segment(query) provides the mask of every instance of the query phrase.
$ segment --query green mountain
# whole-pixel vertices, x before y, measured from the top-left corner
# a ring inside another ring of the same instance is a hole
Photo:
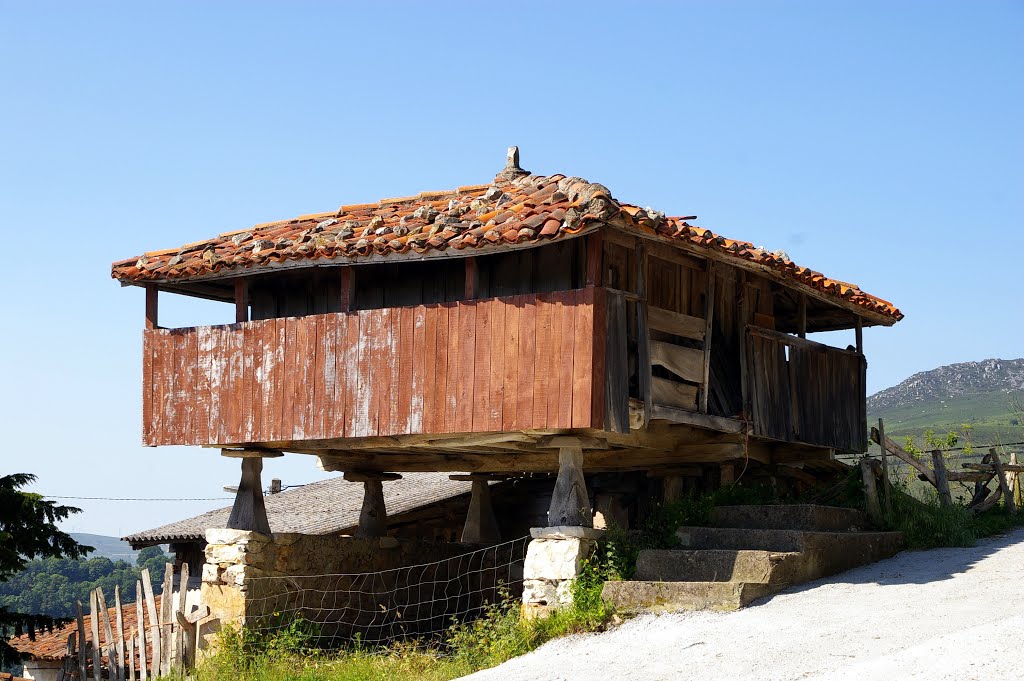
[[[87,558],[106,557],[113,561],[122,560],[127,561],[134,566],[138,552],[133,550],[129,544],[116,537],[84,533],[69,533],[75,540],[82,544],[94,547],[94,551],[89,554]]]
[[[899,384],[868,397],[867,402],[869,425],[876,423],[879,417],[884,418],[887,436],[900,440],[910,435],[919,443],[923,442],[925,432],[930,430],[939,435],[955,430],[962,438],[966,432],[972,445],[980,446],[1024,441],[1024,414],[1020,410],[1024,404],[1024,359],[1009,360],[989,359],[983,361],[954,364],[915,374]]]

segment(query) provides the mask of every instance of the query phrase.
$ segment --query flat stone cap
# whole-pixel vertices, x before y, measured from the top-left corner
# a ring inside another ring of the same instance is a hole
[[[547,527],[531,528],[530,532],[533,539],[586,539],[595,540],[600,538],[604,534],[605,530],[576,526],[556,526],[554,527]]]

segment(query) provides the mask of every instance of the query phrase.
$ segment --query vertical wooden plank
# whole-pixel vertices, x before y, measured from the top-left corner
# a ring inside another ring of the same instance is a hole
[[[294,431],[296,439],[306,439],[311,431],[314,417],[314,405],[316,398],[316,387],[313,378],[315,374],[317,342],[316,336],[317,332],[314,315],[295,318],[296,330],[296,349],[294,354],[298,367],[298,374],[294,383],[293,406],[295,417],[295,426]]]
[[[93,677],[96,681],[102,677],[101,670],[101,647],[99,631],[99,607],[96,589],[90,592],[90,626],[92,638],[92,649]]]
[[[479,285],[478,263],[475,256],[471,256],[464,259],[465,265],[465,279],[464,300],[472,300],[477,298]]]
[[[159,675],[170,675],[171,671],[170,664],[173,648],[172,628],[173,606],[173,566],[169,563],[166,564],[161,597],[160,629],[161,647],[161,658]]]
[[[175,374],[174,339],[171,330],[161,330],[160,337],[160,366],[161,370],[159,392],[160,402],[158,403],[160,432],[160,443],[174,442],[174,385]]]
[[[254,371],[258,330],[254,322],[244,322],[239,331],[242,337],[241,352],[241,372],[238,384],[240,404],[238,442],[249,442],[255,440],[254,433],[254,394],[256,381]]]
[[[287,353],[287,320],[282,318],[272,320],[273,324],[268,326],[265,347],[268,377],[268,400],[264,412],[264,440],[269,441],[286,439],[285,434],[286,421],[284,416],[285,388],[285,376],[289,367]]]
[[[142,402],[142,444],[146,446],[155,444],[153,434],[153,351],[152,330],[143,330],[143,349],[142,353],[143,363]],[[84,644],[85,639],[79,637],[80,641]]]
[[[444,427],[442,432],[456,432],[456,415],[458,396],[458,387],[459,365],[463,361],[460,352],[462,338],[459,324],[462,307],[457,303],[446,304],[448,315],[448,324],[444,331],[445,343],[442,347],[439,336],[439,350],[443,347],[447,348],[447,363],[445,379],[445,388],[443,404],[444,414]]]
[[[103,631],[104,639],[104,645],[103,649],[107,656],[108,664],[108,678],[112,681],[118,679],[116,651],[111,622],[102,590],[99,586],[96,590],[96,594],[99,617]]]
[[[546,370],[548,385],[545,391],[546,413],[546,423],[549,428],[559,428],[558,422],[559,404],[562,392],[562,381],[563,375],[561,369],[565,359],[561,355],[563,330],[562,323],[563,291],[558,291],[546,295],[550,311],[550,336],[551,348],[550,352],[546,357]]]
[[[573,323],[574,327],[572,356],[571,405],[570,428],[591,428],[593,400],[592,388],[594,381],[594,306],[595,292],[594,288],[589,288],[577,292]]]
[[[514,430],[534,428],[534,389],[536,360],[536,333],[538,308],[537,303],[537,296],[528,294],[520,297],[523,304],[521,308],[517,384],[516,420]]]
[[[310,369],[306,386],[305,398],[309,404],[308,414],[309,419],[306,426],[305,439],[319,439],[323,437],[323,427],[327,402],[325,398],[326,388],[324,381],[324,368],[326,364],[326,338],[325,315],[319,314],[304,318],[309,327],[309,339],[313,344],[307,343],[307,352],[313,352],[309,357]]]
[[[373,355],[375,375],[373,383],[375,404],[377,413],[377,425],[374,435],[383,435],[388,431],[390,414],[392,387],[398,388],[391,383],[392,374],[391,370],[397,358],[393,352],[394,342],[394,325],[396,314],[395,308],[383,308],[379,310],[380,318],[380,330],[376,337],[376,349]]]
[[[212,359],[212,341],[209,327],[197,327],[196,332],[197,353],[196,364],[195,392],[193,410],[193,435],[195,443],[204,444],[210,444],[210,379]]]
[[[434,375],[433,380],[434,388],[432,407],[425,412],[425,432],[445,432],[447,380],[448,366],[448,319],[449,307],[443,303],[433,306],[435,338],[434,343]]]
[[[446,361],[446,352],[444,347],[438,348],[438,326],[445,311],[443,307],[434,304],[424,306],[424,374],[421,431],[425,433],[440,432],[437,427],[438,420],[437,416],[442,410],[437,398],[438,394],[437,381],[444,385],[444,370],[441,366],[442,356]]]
[[[506,318],[508,298],[494,298],[486,304],[490,307],[490,319],[491,331],[488,343],[488,350],[490,354],[490,369],[488,373],[489,409],[486,422],[481,430],[490,431],[502,431],[505,384],[505,371],[506,355],[508,351],[508,339],[506,333]]]
[[[337,399],[338,391],[338,344],[339,332],[343,331],[346,317],[342,314],[326,314],[323,318],[323,326],[317,332],[316,336],[323,352],[323,374],[318,379],[323,387],[323,411],[319,415],[317,423],[317,433],[319,437],[342,437],[335,427],[335,410],[338,405]]]
[[[411,309],[412,340],[411,355],[412,359],[410,373],[408,402],[404,432],[411,434],[423,433],[423,414],[426,392],[426,386],[427,362],[431,364],[430,370],[432,374],[433,357],[428,357],[426,353],[426,336],[427,332],[426,323],[427,310],[422,304]]]
[[[536,300],[536,312],[535,341],[533,361],[534,365],[534,380],[532,389],[533,405],[530,428],[547,428],[547,405],[550,398],[549,385],[551,377],[550,372],[551,360],[554,350],[552,331],[552,319],[553,305],[549,302],[548,295],[537,295]]]
[[[77,661],[78,677],[80,681],[85,681],[87,677],[87,655],[88,649],[84,619],[83,608],[81,600],[76,600],[76,617],[77,629],[78,651]]]
[[[166,388],[167,354],[165,338],[168,333],[163,330],[155,329],[148,332],[150,335],[153,361],[152,365],[151,410],[151,420],[152,444],[162,444],[164,440],[163,426],[164,398],[164,392]]]
[[[605,387],[607,374],[606,361],[607,327],[607,290],[603,288],[596,288],[593,295],[593,322],[590,328],[590,334],[592,346],[591,365],[591,405],[590,428],[607,428],[605,397],[606,393]]]
[[[145,603],[149,621],[149,637],[152,649],[150,674],[155,678],[160,675],[160,660],[162,655],[160,637],[160,630],[155,600],[152,588],[152,579],[148,569],[142,569],[141,574],[141,579],[144,591]],[[143,647],[143,656],[146,651]]]
[[[474,390],[475,350],[477,342],[476,332],[477,302],[465,302],[460,305],[458,331],[460,350],[456,364],[458,371],[458,377],[455,418],[455,432],[471,432],[473,428],[473,416],[475,395]]]
[[[191,365],[188,344],[188,339],[192,334],[182,329],[174,331],[172,337],[174,341],[174,384],[173,401],[174,405],[173,420],[173,438],[175,442],[188,442],[188,437],[190,425],[190,415],[192,411],[192,397],[194,386],[190,369]]]
[[[189,567],[187,563],[183,563],[180,569],[177,599],[174,609],[176,613],[185,613],[187,592],[189,577]],[[177,619],[172,612],[172,620],[175,624],[175,647],[177,663],[179,667],[179,671],[184,671],[185,649],[185,633],[183,627],[177,623]]]
[[[266,358],[264,343],[265,331],[269,323],[272,324],[272,320],[251,321],[247,333],[251,334],[251,341],[247,336],[246,351],[251,367],[247,374],[250,385],[249,414],[249,441],[258,442],[262,440],[263,426],[263,407],[265,398],[266,372],[265,362]]]
[[[497,351],[501,353],[504,358],[502,385],[502,417],[500,430],[509,431],[513,429],[517,422],[517,409],[520,332],[520,323],[522,307],[522,296],[511,296],[502,299],[502,306],[504,310],[505,326],[504,337],[501,342],[497,344]]]
[[[556,421],[556,428],[568,428],[572,427],[575,349],[575,337],[578,332],[576,328],[577,300],[583,291],[567,291],[560,294],[561,298],[559,309],[561,320],[561,328],[559,338],[560,348],[557,354],[559,379],[559,394],[557,398]]]
[[[390,308],[390,331],[386,337],[387,341],[384,353],[387,360],[385,379],[387,383],[386,396],[383,412],[384,418],[382,425],[383,433],[389,435],[401,433],[402,429],[398,420],[403,387],[401,383],[402,370],[403,364],[407,364],[411,358],[402,355],[402,336],[404,332],[402,325],[402,311],[409,308]],[[408,391],[409,387],[407,383],[403,390]]]
[[[114,590],[116,628],[115,632],[116,648],[116,660],[115,667],[119,681],[124,681],[125,677],[124,663],[125,651],[124,622],[122,604],[119,585],[115,583]]]
[[[231,325],[229,345],[230,349],[230,397],[231,413],[229,422],[228,442],[237,443],[246,441],[243,432],[244,413],[243,406],[246,389],[245,365],[244,324],[237,323]]]
[[[605,409],[602,417],[606,430],[613,432],[629,432],[628,392],[629,387],[627,329],[628,320],[626,301],[621,294],[607,294],[606,325],[604,352],[604,394],[603,405]]]
[[[209,384],[210,393],[209,398],[209,424],[208,439],[210,443],[222,443],[225,429],[224,425],[227,409],[225,398],[226,391],[229,380],[228,361],[229,350],[226,330],[224,326],[215,326],[210,328],[210,343],[211,341]]]
[[[651,396],[652,368],[650,360],[650,336],[648,322],[648,290],[647,286],[648,260],[647,248],[644,239],[637,237],[636,242],[636,282],[637,292],[640,298],[637,304],[637,331],[639,391],[644,404],[644,426],[650,425],[652,401]]]
[[[398,381],[397,385],[392,386],[392,390],[397,394],[397,412],[392,413],[392,432],[398,434],[407,434],[411,433],[409,424],[413,395],[421,388],[421,381],[417,383],[414,379],[416,368],[416,340],[417,332],[422,337],[422,322],[418,328],[416,322],[416,308],[410,307],[399,308],[400,334],[397,340],[398,346],[397,353],[400,359]]]
[[[145,329],[155,329],[159,327],[158,320],[158,289],[156,284],[148,282],[145,286]]]
[[[371,401],[373,390],[370,371],[372,348],[372,340],[379,331],[379,317],[374,310],[366,310],[358,312],[357,370],[354,383],[354,407],[352,411],[351,430],[349,437],[364,437],[369,435],[376,429],[375,418],[371,421]]]
[[[284,348],[285,361],[282,373],[283,383],[282,388],[281,425],[279,435],[281,439],[288,440],[296,439],[295,398],[303,363],[302,350],[298,339],[300,319],[295,317],[283,318],[285,335]]]
[[[144,592],[141,578],[136,585],[136,618],[138,631],[137,632],[137,649],[139,652],[139,663],[138,668],[140,681],[147,681],[147,672],[145,623],[143,602],[144,600]],[[79,678],[84,679],[84,674]]]
[[[344,347],[344,361],[346,368],[344,390],[345,412],[345,422],[344,433],[345,437],[354,437],[359,423],[358,413],[360,408],[359,399],[359,381],[361,366],[359,354],[362,343],[361,339],[362,335],[361,324],[364,318],[363,313],[348,313],[346,321],[346,339]]]
[[[708,260],[707,265],[707,289],[705,299],[705,327],[703,375],[700,396],[700,412],[706,414],[708,410],[710,383],[711,344],[712,344],[717,276],[713,261]]]
[[[491,312],[491,300],[481,300],[472,304],[476,313],[475,328],[472,333],[475,340],[474,353],[466,356],[473,364],[472,384],[474,398],[463,407],[470,416],[470,430],[477,432],[487,431],[490,409],[490,391],[489,386],[490,368]]]

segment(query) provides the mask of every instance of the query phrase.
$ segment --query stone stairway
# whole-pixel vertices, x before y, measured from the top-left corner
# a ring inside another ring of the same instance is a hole
[[[869,532],[860,530],[866,523],[862,513],[856,510],[813,505],[721,506],[712,511],[711,527],[681,527],[677,532],[681,548],[670,550],[646,550],[639,553],[634,581],[606,582],[602,596],[622,611],[657,610],[734,610],[791,586],[831,575],[894,555],[902,549],[902,534],[891,532]]]

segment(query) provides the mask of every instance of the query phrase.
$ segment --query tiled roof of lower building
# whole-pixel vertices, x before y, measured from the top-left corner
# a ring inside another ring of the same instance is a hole
[[[694,217],[668,217],[654,210],[617,201],[606,187],[577,177],[532,175],[511,164],[490,183],[340,207],[334,211],[304,215],[288,220],[267,223],[179,247],[150,252],[112,264],[112,277],[127,283],[178,281],[212,276],[226,271],[259,270],[301,261],[359,260],[374,256],[398,259],[454,249],[485,252],[503,245],[531,245],[576,236],[604,222],[626,230],[656,236],[683,249],[714,251],[775,270],[782,275],[897,321],[904,316],[893,304],[867,293],[855,285],[830,278],[809,268],[798,266],[780,251],[772,252],[743,241],[731,240],[689,222]]]

